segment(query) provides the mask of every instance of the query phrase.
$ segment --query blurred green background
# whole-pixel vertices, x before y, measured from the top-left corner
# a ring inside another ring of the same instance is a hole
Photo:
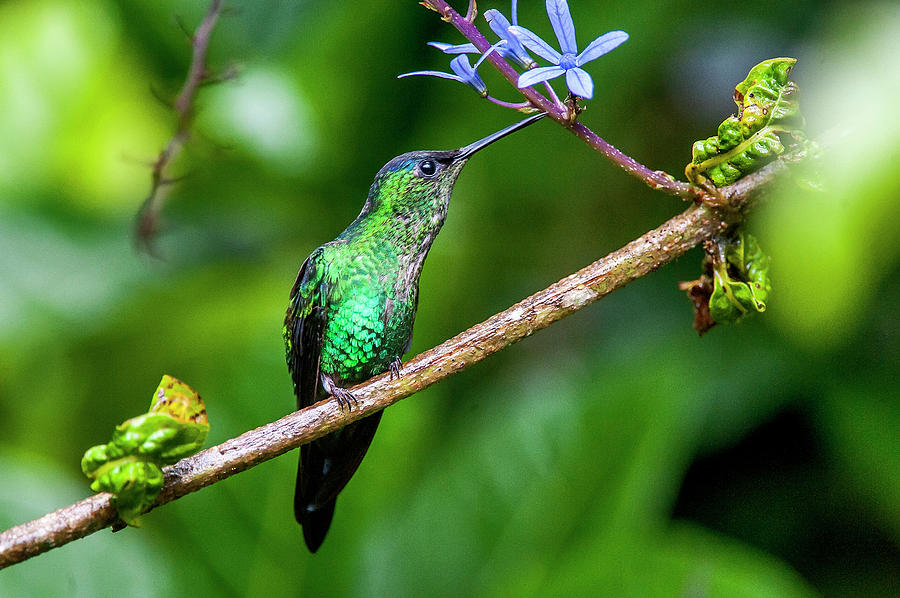
[[[581,46],[610,28],[629,31],[631,41],[588,67],[598,88],[581,120],[642,163],[680,176],[694,140],[707,137],[734,108],[731,92],[752,65],[771,56],[794,55],[811,136],[844,127],[820,169],[825,192],[811,192],[791,183],[752,214],[749,226],[772,256],[775,288],[768,313],[698,338],[691,328],[692,309],[676,282],[696,278],[703,253],[699,249],[551,328],[390,409],[362,468],[341,496],[331,533],[318,554],[307,555],[291,513],[295,452],[149,513],[142,529],[99,533],[0,572],[1,596],[591,595],[618,596],[896,596],[900,591],[900,476],[898,182],[900,11],[896,3],[811,2],[570,1]],[[151,94],[175,97],[191,54],[176,18],[192,29],[206,11],[206,2],[14,0],[0,3],[0,528],[21,523],[90,494],[78,464],[86,447],[106,441],[114,425],[143,411],[163,372],[182,378],[203,394],[216,443],[280,417],[294,406],[280,333],[289,290],[302,259],[356,217],[375,171],[392,156],[413,149],[459,147],[519,118],[450,81],[395,75],[424,68],[446,70],[447,58],[423,44],[430,40],[461,42],[453,30],[414,2],[228,1],[232,9],[213,34],[211,67],[241,66],[239,80],[203,89],[194,139],[174,169],[187,177],[171,191],[157,260],[135,251],[130,236],[135,213],[149,186],[149,165],[172,132],[175,116]],[[542,122],[476,156],[458,182],[448,220],[424,268],[413,353],[426,349],[610,252],[685,208],[679,201],[650,191],[551,122]],[[522,0],[519,22],[553,40],[542,2]],[[493,95],[514,101],[516,93],[484,68]]]

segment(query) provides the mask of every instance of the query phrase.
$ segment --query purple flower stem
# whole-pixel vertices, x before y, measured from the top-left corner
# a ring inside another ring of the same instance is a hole
[[[498,53],[492,52],[486,59],[526,98],[531,105],[546,113],[551,118],[570,130],[578,137],[628,173],[642,180],[652,188],[684,199],[701,200],[704,194],[702,190],[687,183],[678,180],[663,171],[654,171],[617,149],[580,122],[570,122],[567,109],[555,103],[531,87],[521,89],[517,89],[518,73]],[[458,13],[444,0],[424,0],[421,4],[439,13],[444,21],[448,22],[483,53],[492,46],[474,24]]]
[[[547,90],[550,97],[553,101],[557,107],[558,107],[562,110],[566,110],[565,105],[561,102],[552,86],[550,85],[549,81],[545,81],[544,85]]]
[[[499,106],[506,108],[510,108],[516,110],[520,110],[530,108],[533,106],[530,102],[525,102],[515,103],[503,101],[488,95],[484,98]]]

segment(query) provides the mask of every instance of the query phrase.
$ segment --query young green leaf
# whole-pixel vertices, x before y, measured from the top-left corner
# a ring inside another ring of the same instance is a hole
[[[164,480],[161,468],[155,462],[141,461],[129,456],[109,468],[104,468],[90,486],[96,492],[110,492],[114,494],[114,502],[120,519],[129,525],[136,527],[140,527],[140,515],[151,507],[162,489]]]
[[[720,323],[733,322],[754,311],[761,312],[765,311],[771,284],[769,277],[769,257],[761,251],[755,237],[742,232],[732,241],[719,242],[712,264],[714,286],[709,301],[709,314],[713,320]]]
[[[797,59],[791,58],[775,58],[760,63],[751,69],[746,79],[735,87],[734,100],[738,108],[738,115],[729,117],[719,126],[717,135],[694,143],[692,150],[692,160],[685,169],[686,177],[695,185],[703,185],[710,181],[717,187],[726,186],[773,160],[785,151],[785,136],[801,142],[806,142],[802,130],[804,123],[799,107],[797,85],[788,78]]]
[[[130,525],[139,526],[139,516],[152,505],[164,485],[161,466],[171,464],[198,451],[206,440],[209,429],[204,403],[195,391],[181,381],[166,375],[153,395],[149,412],[127,420],[115,428],[110,444],[93,446],[85,452],[82,461],[82,469],[86,476],[94,480],[91,487],[95,492],[105,491],[115,494],[114,501],[121,519]]]

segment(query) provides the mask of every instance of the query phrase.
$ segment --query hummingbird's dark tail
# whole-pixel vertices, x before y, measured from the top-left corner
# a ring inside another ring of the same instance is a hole
[[[308,549],[311,553],[315,553],[321,545],[330,527],[336,503],[336,498],[325,504],[314,508],[312,505],[306,505],[302,512],[298,510],[298,506],[295,501],[295,517],[302,527],[304,540]]]
[[[337,496],[355,472],[366,453],[379,424],[382,415],[380,411],[301,447],[294,501],[294,512],[296,520],[303,528],[304,539],[309,550],[315,553],[323,541],[331,524]]]

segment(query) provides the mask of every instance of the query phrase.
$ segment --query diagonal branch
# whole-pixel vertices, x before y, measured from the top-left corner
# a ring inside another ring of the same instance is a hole
[[[224,479],[291,450],[395,403],[525,338],[662,266],[740,221],[743,212],[784,173],[789,164],[802,160],[807,155],[801,150],[785,156],[721,191],[730,204],[728,208],[718,209],[705,205],[694,205],[660,226],[605,257],[412,359],[403,366],[401,378],[392,380],[387,373],[352,388],[360,403],[351,411],[342,410],[336,400],[330,398],[187,458],[165,469],[165,486],[155,506],[159,506]],[[0,533],[0,569],[25,560],[114,524],[118,519],[109,493],[100,493],[32,521]]]
[[[190,66],[184,83],[173,105],[177,118],[176,131],[152,165],[151,176],[151,190],[139,210],[135,232],[137,241],[150,250],[159,227],[159,218],[167,193],[166,188],[174,182],[167,169],[178,155],[190,137],[190,129],[194,116],[194,100],[199,89],[210,80],[206,65],[206,57],[212,32],[222,11],[223,0],[212,0],[208,12],[191,38],[193,52]],[[231,72],[225,74],[224,79],[232,76]]]

